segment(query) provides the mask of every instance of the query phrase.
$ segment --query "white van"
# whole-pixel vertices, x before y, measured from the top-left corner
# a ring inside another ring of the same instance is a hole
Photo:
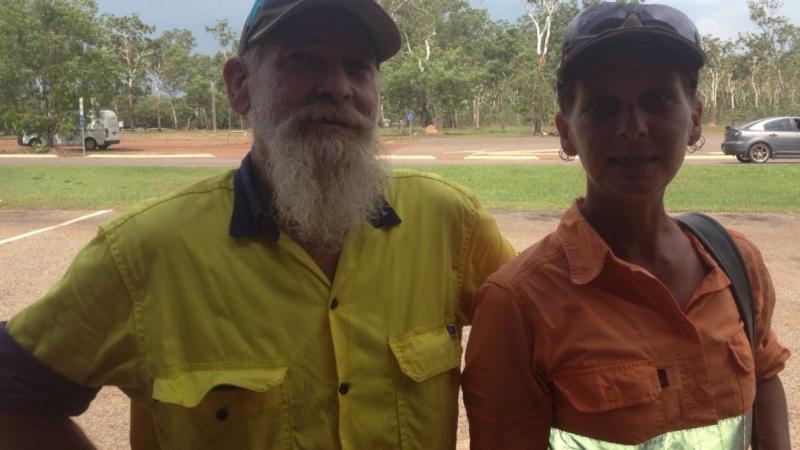
[[[96,114],[90,110],[85,130],[84,139],[85,145],[87,150],[106,149],[111,145],[120,143],[120,135],[119,124],[116,113],[110,110],[99,110]],[[81,129],[77,128],[68,132],[57,133],[55,136],[55,145],[68,145],[81,146]],[[24,132],[18,139],[18,145],[34,147],[43,143],[45,138],[38,133],[28,134]],[[77,113],[76,113],[75,123],[78,124]]]

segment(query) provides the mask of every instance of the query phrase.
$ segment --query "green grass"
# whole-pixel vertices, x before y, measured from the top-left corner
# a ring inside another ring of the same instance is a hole
[[[683,167],[668,189],[665,202],[670,211],[682,211],[697,210],[711,212],[800,212],[800,165],[767,165],[739,165],[735,166],[689,165]],[[580,165],[563,166],[441,166],[415,167],[415,169],[433,172],[472,189],[486,208],[520,210],[562,210],[568,207],[574,198],[583,195],[585,188],[585,177]]]
[[[9,209],[72,209],[95,208],[122,208],[143,200],[156,197],[179,189],[206,177],[223,172],[225,168],[184,168],[124,166],[120,167],[96,166],[0,166],[0,208]]]
[[[225,168],[208,168],[45,166],[0,166],[0,209],[50,209],[123,208],[139,201],[159,196],[179,189],[205,177],[224,172]],[[711,212],[800,212],[800,165],[758,165],[714,166],[694,165],[684,166],[668,190],[666,204],[670,211],[700,210]],[[415,166],[410,169],[433,172],[472,189],[486,208],[510,210],[542,210],[561,211],[568,207],[573,199],[583,194],[585,182],[582,170],[578,164],[561,166],[493,166]]]

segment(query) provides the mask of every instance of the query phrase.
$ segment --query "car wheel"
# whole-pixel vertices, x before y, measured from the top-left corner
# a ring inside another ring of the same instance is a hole
[[[37,138],[34,138],[29,141],[29,146],[33,148],[38,146],[41,145],[41,140]]]
[[[85,146],[87,150],[95,150],[97,147],[97,143],[95,139],[91,138],[87,138],[85,141]]]
[[[764,143],[756,143],[749,148],[748,153],[749,158],[752,162],[759,163],[763,163],[767,161],[770,157],[771,151],[770,147]]]
[[[742,163],[750,163],[751,161],[750,157],[748,155],[744,154],[737,154],[736,157],[737,160]]]

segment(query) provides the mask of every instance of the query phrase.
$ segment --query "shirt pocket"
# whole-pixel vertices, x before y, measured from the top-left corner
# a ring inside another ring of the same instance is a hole
[[[599,413],[651,403],[660,397],[661,387],[657,370],[653,362],[649,361],[636,361],[616,365],[560,372],[553,376],[553,380],[557,393],[570,405],[576,410],[585,413]]]
[[[738,332],[728,339],[727,345],[729,354],[729,360],[733,367],[733,374],[739,384],[734,383],[738,388],[738,397],[741,402],[740,407],[742,411],[747,411],[752,408],[755,396],[756,385],[755,374],[755,364],[751,346],[743,327]]]
[[[182,449],[192,450],[245,448],[278,449],[291,448],[291,435],[288,390],[286,384],[287,365],[260,363],[209,365],[201,368],[191,367],[171,369],[169,375],[154,380],[152,409],[159,442],[163,450]]]
[[[454,326],[442,322],[413,330],[407,333],[389,338],[389,345],[398,363],[399,373],[396,379],[396,390],[402,449],[434,448],[455,448],[455,430],[458,415],[457,400],[462,347]]]

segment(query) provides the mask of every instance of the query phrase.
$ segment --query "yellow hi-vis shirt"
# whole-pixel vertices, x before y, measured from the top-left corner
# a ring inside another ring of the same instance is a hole
[[[16,315],[7,325],[8,332],[24,348],[66,378],[87,386],[116,385],[132,398],[132,449],[454,449],[458,410],[457,399],[461,355],[460,326],[470,322],[473,299],[483,280],[514,253],[471,193],[437,177],[411,172],[395,173],[385,196],[388,212],[399,219],[381,227],[365,223],[346,240],[332,284],[300,246],[284,233],[260,233],[253,237],[231,237],[232,213],[245,201],[231,171],[160,200],[141,205],[102,226],[96,238],[81,251],[64,277],[44,298]]]

